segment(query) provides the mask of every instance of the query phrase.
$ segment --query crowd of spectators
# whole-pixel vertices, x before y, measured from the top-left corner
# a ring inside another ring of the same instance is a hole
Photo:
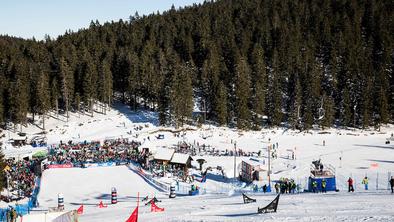
[[[5,170],[8,183],[7,187],[9,191],[5,197],[1,198],[7,201],[13,200],[17,200],[22,199],[26,197],[30,197],[34,189],[36,174],[38,174],[37,169],[37,164],[39,167],[39,162],[35,160],[24,160],[16,161],[12,159],[6,160],[6,165]]]
[[[127,162],[131,160],[135,160],[138,155],[138,148],[141,144],[138,142],[133,141],[129,141],[126,139],[116,139],[112,140],[105,140],[102,145],[98,142],[92,141],[94,142],[73,143],[71,140],[66,143],[60,142],[59,146],[52,146],[49,153],[48,158],[49,164],[88,163],[118,162]]]
[[[175,151],[179,153],[188,154],[192,156],[235,156],[233,155],[240,156],[250,157],[253,156],[257,156],[261,155],[261,151],[257,152],[247,152],[240,148],[237,148],[235,152],[233,149],[230,149],[220,150],[210,145],[208,145],[194,141],[194,144],[183,142],[178,143],[176,147],[175,146]]]
[[[280,180],[275,183],[274,187],[276,191],[276,193],[282,193],[280,194],[289,193],[293,193],[293,194],[297,192],[297,193],[300,192],[300,186],[295,183],[294,179],[284,178],[280,178]]]

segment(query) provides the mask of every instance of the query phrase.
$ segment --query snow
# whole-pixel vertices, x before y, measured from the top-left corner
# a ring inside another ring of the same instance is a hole
[[[252,166],[257,167],[262,165],[266,165],[264,164],[266,163],[258,159],[254,158],[250,158],[242,161],[244,161],[244,162]]]
[[[84,207],[84,214],[80,217],[80,221],[114,221],[125,221],[136,206],[137,192],[142,197],[154,195],[163,202],[156,203],[160,207],[164,207],[166,211],[159,213],[150,213],[150,207],[140,202],[140,221],[269,221],[319,221],[323,220],[334,221],[389,221],[394,219],[394,215],[391,206],[394,199],[394,195],[390,195],[385,191],[376,191],[353,193],[344,192],[321,194],[305,194],[281,195],[277,214],[266,214],[262,215],[256,214],[258,207],[263,207],[275,198],[273,194],[266,195],[250,193],[249,196],[258,199],[256,203],[243,205],[241,194],[237,193],[230,196],[223,194],[211,194],[189,197],[177,197],[173,199],[168,198],[167,194],[158,191],[147,183],[139,176],[124,166],[114,166],[116,167],[82,169],[78,168],[64,169],[51,169],[44,172],[42,188],[39,197],[40,208],[38,210],[57,206],[57,193],[63,193],[66,210],[76,210],[82,203]],[[116,187],[118,192],[118,204],[110,205],[110,193],[112,187]],[[96,206],[101,200],[109,207],[100,209]]]
[[[174,153],[174,154],[171,160],[171,163],[186,164],[189,158],[191,158],[191,156],[186,154],[178,153]]]
[[[154,159],[158,160],[162,160],[169,161],[171,160],[173,156],[175,151],[174,149],[158,148],[155,153],[154,155]]]
[[[169,199],[168,194],[159,191],[134,172],[125,166],[78,169],[51,169],[44,171],[39,199],[40,207],[31,214],[40,214],[49,208],[57,206],[57,193],[64,193],[66,210],[76,209],[83,203],[85,207],[85,213],[80,217],[80,222],[109,221],[125,221],[136,206],[136,196],[139,191],[140,197],[156,195],[162,202],[157,203],[159,207],[164,207],[166,211],[159,213],[150,213],[149,208],[144,203],[140,203],[140,221],[322,221],[394,221],[394,213],[391,206],[394,200],[394,195],[389,194],[387,181],[390,175],[394,175],[394,144],[384,144],[394,131],[394,125],[383,126],[380,131],[372,130],[353,130],[337,129],[313,130],[306,132],[299,132],[281,128],[265,129],[258,131],[243,131],[204,124],[201,128],[190,126],[178,129],[158,126],[158,113],[147,111],[132,112],[128,107],[118,104],[105,115],[96,112],[93,116],[72,113],[69,119],[53,114],[45,120],[48,144],[57,144],[60,140],[65,141],[103,140],[107,138],[127,138],[142,142],[142,147],[146,147],[153,151],[159,150],[163,147],[174,148],[180,142],[208,147],[223,151],[241,150],[255,153],[254,158],[264,162],[263,169],[267,166],[267,146],[276,144],[278,159],[271,159],[272,172],[271,179],[276,180],[282,177],[294,178],[296,182],[305,187],[310,171],[311,162],[320,158],[324,164],[330,164],[335,170],[339,192],[323,194],[313,194],[305,193],[294,195],[284,195],[280,197],[278,212],[274,214],[256,215],[257,207],[265,206],[274,198],[274,194],[250,194],[253,198],[257,198],[257,203],[244,205],[239,190],[242,184],[232,185],[234,170],[234,156],[210,156],[208,149],[192,159],[204,158],[203,170],[210,166],[215,169],[208,172],[206,183],[194,183],[202,187],[203,194],[198,196],[179,196],[174,199]],[[3,143],[3,153],[8,157],[20,157],[29,156],[44,148],[35,148],[31,147],[13,148],[7,141],[18,133],[6,130],[0,139]],[[36,119],[36,123],[23,128],[29,139],[42,134],[41,119]],[[100,210],[96,205],[101,201],[109,204],[111,187],[117,187],[119,203]],[[350,175],[355,181],[355,193],[346,193],[346,180]],[[361,181],[366,174],[370,179],[370,191],[363,191]],[[241,162],[250,158],[236,156],[236,170],[240,171]],[[215,170],[218,166],[224,169],[225,178],[219,170]],[[160,134],[164,134],[164,139],[155,138]],[[297,159],[290,158],[293,151]],[[199,166],[196,161],[192,161],[193,166]],[[261,150],[261,157],[255,156]]]

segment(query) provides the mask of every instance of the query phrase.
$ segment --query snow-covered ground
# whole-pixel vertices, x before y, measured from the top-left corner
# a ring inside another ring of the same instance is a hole
[[[298,133],[294,131],[281,129],[264,129],[260,131],[240,131],[223,127],[204,125],[200,128],[194,127],[187,127],[183,130],[159,127],[156,113],[145,111],[133,112],[124,106],[118,105],[105,115],[97,113],[92,116],[72,113],[68,121],[62,116],[46,118],[46,136],[49,144],[59,143],[60,140],[66,141],[103,140],[107,138],[128,138],[141,141],[143,146],[153,150],[157,147],[172,147],[182,141],[195,145],[205,145],[220,150],[233,150],[236,142],[236,148],[248,152],[261,152],[260,159],[267,163],[267,146],[278,143],[278,158],[272,160],[272,180],[289,177],[304,185],[310,173],[311,160],[321,159],[323,163],[332,165],[336,171],[339,193],[286,195],[281,196],[278,214],[256,215],[257,206],[263,206],[273,199],[273,195],[260,195],[256,204],[243,205],[239,194],[229,196],[223,192],[208,192],[204,195],[189,197],[179,197],[169,200],[166,193],[161,193],[125,166],[85,169],[52,169],[44,172],[39,200],[41,211],[56,205],[57,193],[63,192],[67,209],[77,209],[81,203],[85,204],[86,211],[80,221],[125,221],[136,205],[135,198],[139,191],[141,196],[154,194],[164,201],[157,205],[167,208],[164,213],[150,213],[149,208],[143,205],[140,210],[141,221],[259,221],[263,220],[274,221],[312,221],[316,220],[341,221],[394,221],[394,212],[390,207],[394,201],[394,196],[388,193],[388,177],[394,174],[394,141],[385,145],[385,141],[394,131],[394,126],[383,126],[380,131],[366,130],[347,130],[331,129]],[[231,189],[230,181],[234,174],[234,157],[226,156],[202,156],[207,162],[203,167],[223,167],[226,176],[231,179],[222,180],[213,173],[208,174],[207,183],[203,185],[208,191]],[[6,141],[17,135],[10,131],[3,131],[4,137],[0,139],[6,144],[2,151],[8,156],[19,156],[36,152],[38,148],[13,148]],[[103,209],[96,208],[100,199],[109,203],[110,187],[117,187],[119,194],[119,204]],[[39,118],[35,124],[22,129],[30,139],[43,131],[35,125],[41,125]],[[349,194],[344,191],[349,175],[355,179],[357,193]],[[361,180],[366,174],[370,179],[370,192],[362,191]],[[237,168],[242,161],[249,157],[237,157]],[[165,139],[156,139],[157,134],[163,134]],[[288,159],[294,151],[296,159]]]
[[[190,197],[186,196],[169,199],[166,193],[161,193],[125,166],[114,166],[116,167],[93,168],[83,169],[79,168],[69,169],[51,169],[44,172],[42,186],[39,196],[40,207],[38,211],[57,206],[57,193],[63,193],[66,210],[77,209],[82,203],[84,207],[84,214],[80,217],[80,221],[98,222],[105,221],[125,221],[136,206],[137,195],[138,191],[142,200],[148,194],[151,198],[154,194],[160,201],[157,205],[165,208],[165,212],[151,213],[149,206],[145,206],[145,202],[140,202],[139,217],[140,221],[267,221],[392,221],[394,217],[394,212],[391,207],[394,200],[394,195],[390,195],[387,191],[376,191],[352,193],[341,192],[322,194],[304,194],[282,195],[280,198],[278,212],[274,214],[256,214],[258,208],[266,205],[276,197],[272,194],[249,194],[258,202],[245,205],[240,194],[225,195],[227,194],[216,195],[210,194]],[[110,195],[111,187],[116,187],[118,192],[118,204],[110,205]],[[106,208],[97,208],[97,204],[101,201],[109,206]],[[27,216],[24,221],[29,221]]]

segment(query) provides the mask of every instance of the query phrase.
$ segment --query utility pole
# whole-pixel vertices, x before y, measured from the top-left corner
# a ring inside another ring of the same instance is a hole
[[[234,143],[234,181],[236,178],[236,140]]]
[[[270,187],[270,181],[271,183],[270,176],[270,170],[271,172],[270,165],[270,153],[271,145],[270,143],[267,149],[268,151],[268,170],[267,174],[268,178],[268,183]]]

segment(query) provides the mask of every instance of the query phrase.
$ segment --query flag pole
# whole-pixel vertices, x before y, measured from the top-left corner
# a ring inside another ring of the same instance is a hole
[[[137,209],[139,206],[139,193],[138,191],[137,198]]]

